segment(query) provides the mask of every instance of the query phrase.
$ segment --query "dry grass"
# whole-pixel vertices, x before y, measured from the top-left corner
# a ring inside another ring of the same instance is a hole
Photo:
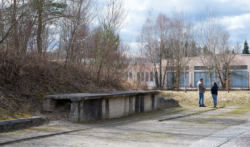
[[[113,82],[109,77],[109,80],[105,79],[106,75],[101,75],[102,79],[98,80],[96,79],[95,72],[86,69],[82,66],[79,67],[75,65],[70,66],[65,68],[63,64],[51,61],[45,58],[43,59],[39,59],[31,54],[24,57],[14,56],[16,54],[9,54],[7,57],[4,52],[0,50],[0,120],[16,119],[22,117],[28,117],[27,113],[28,114],[34,115],[42,110],[43,99],[47,95],[55,94],[76,93],[100,93],[110,91],[123,91],[129,88],[124,86],[120,83],[124,82],[120,79],[118,83],[116,78]]]
[[[25,118],[32,117],[32,116],[29,112],[23,113],[25,112],[19,113],[10,113],[3,110],[2,111],[0,114],[0,121],[3,120],[9,120],[14,119]]]
[[[250,103],[250,92],[248,91],[233,91],[229,93],[228,93],[225,91],[219,91],[217,100],[218,106],[244,106],[245,108],[245,105]],[[186,93],[183,91],[178,92],[174,91],[162,91],[159,95],[165,98],[172,98],[176,100],[182,105],[197,106],[198,104],[198,92],[196,91],[189,91]],[[210,91],[206,91],[204,96],[205,100],[204,104],[208,106],[213,106],[213,100]]]
[[[148,88],[147,83],[143,82],[138,82],[133,80],[133,81],[126,82],[130,85],[125,87],[128,87],[133,90],[148,90]]]

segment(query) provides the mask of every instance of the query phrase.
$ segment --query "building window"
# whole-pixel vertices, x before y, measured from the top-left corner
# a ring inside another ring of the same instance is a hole
[[[247,65],[234,65],[229,67],[231,71],[232,70],[247,70]],[[225,70],[225,67],[222,68]]]
[[[166,68],[167,71],[172,71],[176,70],[177,67],[171,66],[169,66],[167,67]],[[189,66],[187,66],[186,65],[185,70],[189,70]],[[197,65],[196,67],[198,67]]]
[[[140,72],[137,72],[137,81],[140,81]]]
[[[132,72],[129,73],[129,78],[132,79]]]
[[[194,66],[194,70],[207,70],[207,67],[203,66]]]
[[[150,73],[146,72],[146,81],[149,81],[149,74]]]
[[[153,72],[150,72],[150,80],[152,83],[153,79]]]
[[[144,81],[144,72],[141,72],[141,81]]]

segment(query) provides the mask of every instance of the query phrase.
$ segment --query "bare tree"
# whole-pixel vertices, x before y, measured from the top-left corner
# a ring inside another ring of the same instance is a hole
[[[110,65],[113,65],[114,62],[121,61],[124,56],[122,50],[121,41],[120,36],[117,31],[123,26],[127,15],[127,12],[125,8],[122,0],[107,0],[103,7],[103,11],[99,16],[100,30],[95,36],[96,40],[94,49],[94,53],[96,58],[94,62],[94,63],[97,68],[97,79],[99,82],[101,76],[105,71],[106,69],[106,74],[109,78],[109,72],[112,69]],[[120,58],[121,60],[116,60],[116,58],[118,59]],[[115,60],[110,60],[113,58]]]
[[[180,84],[181,82],[184,83],[185,91],[186,89],[186,73],[187,68],[186,68],[190,60],[189,56],[190,57],[193,56],[194,51],[191,47],[193,39],[192,23],[189,21],[187,15],[182,12],[181,13],[173,12],[172,15],[171,19],[169,19],[169,32],[167,40],[165,42],[165,47],[166,45],[164,52],[166,60],[165,66],[166,65],[165,69],[164,78],[168,70],[168,83],[172,85],[172,87],[176,87],[177,91],[179,90]],[[180,77],[184,77],[184,78],[182,82]],[[164,80],[165,82],[165,77]]]
[[[239,44],[233,45],[235,46],[230,45],[229,38],[230,37],[228,32],[226,31],[225,31],[222,37],[219,53],[215,56],[217,57],[216,64],[216,69],[219,77],[220,83],[221,83],[223,88],[227,88],[228,92],[229,92],[231,86],[230,85],[230,75],[234,75],[235,74],[234,70],[231,69],[231,64],[236,61],[234,61],[234,60],[237,53],[240,52],[241,47]],[[225,79],[222,78],[224,77]]]
[[[186,67],[190,59],[188,57],[192,56],[193,52],[190,46],[193,39],[192,32],[192,24],[184,14],[185,13],[178,13],[174,12],[172,16],[168,17],[164,14],[160,13],[154,22],[151,11],[149,11],[149,15],[144,25],[138,38],[142,48],[144,48],[146,55],[151,61],[155,67],[156,82],[157,88],[163,88],[165,84],[165,80],[167,72],[167,70],[171,69],[174,80],[173,81],[178,88],[179,89],[180,80],[179,80],[181,76],[185,73],[185,89],[186,87]],[[164,58],[167,60],[165,68],[162,62]],[[157,63],[159,63],[159,70],[157,67]],[[158,84],[157,79],[160,79]],[[159,72],[159,78],[158,75],[158,70]]]
[[[216,70],[216,56],[219,52],[222,38],[225,31],[225,26],[223,26],[219,18],[219,16],[216,10],[209,7],[207,7],[205,11],[205,13],[202,13],[199,19],[199,24],[198,22],[196,33],[197,31],[197,40],[199,45],[204,49],[203,54],[205,56],[201,56],[201,60],[203,64],[207,67],[209,75],[210,81],[210,88],[212,85],[211,80],[212,72],[214,75],[214,79],[217,79]]]
[[[66,52],[65,67],[69,67],[71,63],[75,62],[76,56],[77,55],[76,50],[80,48],[80,46],[76,46],[85,39],[85,36],[83,36],[77,35],[77,32],[81,32],[82,31],[84,27],[88,27],[90,23],[94,19],[96,15],[95,10],[95,0],[79,0],[77,1],[69,1],[69,3],[66,12],[67,17],[64,17],[61,22],[62,31],[61,32],[61,39],[63,43],[62,47],[64,48]],[[83,33],[78,33],[81,34]]]
[[[103,11],[100,14],[98,19],[100,24],[105,24],[107,25],[107,29],[110,30],[116,31],[118,30],[125,25],[125,20],[127,16],[128,12],[125,8],[124,5],[124,1],[122,0],[106,0],[106,1],[102,7]]]
[[[152,15],[152,11],[150,9],[148,12],[148,16],[137,39],[138,39],[140,49],[145,51],[145,55],[149,58],[152,64],[154,65],[155,79],[156,88],[160,88],[161,86],[159,83],[158,67],[157,64],[159,61],[160,63],[163,56],[163,49],[165,44],[164,40],[159,40],[162,38],[158,38],[159,36],[165,39],[165,36],[161,35],[157,36],[158,35],[157,33],[166,33],[164,29],[163,32],[160,30],[166,26],[164,23],[168,20],[167,19],[165,15],[159,15],[158,22],[157,26],[158,24],[159,29],[157,31],[155,21]],[[162,68],[160,65],[160,70],[161,72]],[[160,82],[162,77],[160,75]],[[159,56],[160,54],[160,58]]]

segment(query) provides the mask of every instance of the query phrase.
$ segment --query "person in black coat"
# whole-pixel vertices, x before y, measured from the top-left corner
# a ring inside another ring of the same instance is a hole
[[[217,105],[217,101],[218,91],[218,87],[216,83],[217,82],[213,82],[213,87],[212,85],[211,91],[214,103],[214,107],[218,106]]]

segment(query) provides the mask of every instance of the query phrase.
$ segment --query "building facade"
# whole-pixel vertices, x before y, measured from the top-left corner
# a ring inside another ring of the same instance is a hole
[[[192,57],[188,59],[185,70],[180,73],[179,85],[180,88],[188,87],[186,88],[196,88],[198,81],[202,78],[204,79],[204,83],[205,87],[210,87],[213,81],[216,81],[221,88],[225,82],[225,72],[221,71],[219,75],[212,70],[208,70],[201,60],[201,56],[196,57]],[[249,82],[250,62],[250,55],[236,54],[230,63],[228,67],[228,71],[230,83],[230,87],[233,88],[249,89],[250,81]],[[129,81],[133,80],[137,81],[144,82],[151,88],[155,86],[155,74],[154,76],[155,66],[152,64],[148,63],[146,64],[134,65],[130,65],[128,73],[128,79]],[[171,69],[172,68],[167,66],[167,59],[162,60],[163,67],[162,71],[166,73],[165,81],[163,81],[165,88],[175,87],[177,85],[172,85],[176,82],[175,80],[177,76],[175,71]],[[218,59],[226,57],[218,55]],[[159,65],[156,66],[159,72]],[[222,67],[223,71],[225,67]],[[209,79],[211,75],[211,80]],[[222,80],[224,83],[221,83]]]

